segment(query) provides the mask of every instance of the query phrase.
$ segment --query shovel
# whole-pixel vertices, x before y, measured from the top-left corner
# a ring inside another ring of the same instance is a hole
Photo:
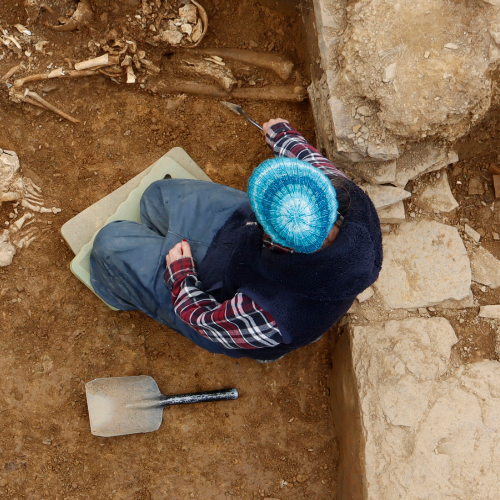
[[[128,377],[116,377],[96,379],[86,384],[86,394],[92,435],[108,437],[157,431],[162,423],[163,407],[171,405],[239,399],[237,389],[217,390],[197,393],[168,396],[161,394],[157,384],[151,376],[130,376]]]
[[[263,128],[249,117],[242,108],[241,106],[236,104],[223,101],[221,101],[221,104],[231,111],[238,115],[243,116],[251,123],[255,126],[260,130],[263,131]]]

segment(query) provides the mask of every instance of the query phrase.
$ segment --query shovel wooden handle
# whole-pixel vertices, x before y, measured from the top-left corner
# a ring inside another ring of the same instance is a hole
[[[171,405],[186,404],[206,402],[230,400],[237,400],[239,395],[237,389],[233,388],[233,389],[218,390],[187,394],[176,395],[168,396],[162,395],[157,404],[158,407],[170,406]]]

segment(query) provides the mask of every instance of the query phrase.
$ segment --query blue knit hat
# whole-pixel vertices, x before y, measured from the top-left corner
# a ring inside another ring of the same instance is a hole
[[[248,194],[252,208],[264,230],[274,242],[302,253],[312,253],[320,249],[337,218],[338,203],[335,189],[326,175],[309,163],[295,159],[281,157],[264,161],[254,171],[248,182]]]

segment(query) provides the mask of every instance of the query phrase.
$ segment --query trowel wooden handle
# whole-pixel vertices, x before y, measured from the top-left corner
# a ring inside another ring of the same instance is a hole
[[[162,395],[158,403],[158,406],[168,406],[172,405],[196,403],[216,401],[233,400],[238,399],[238,390],[234,388],[232,389],[218,390],[201,392],[197,393],[168,396]]]

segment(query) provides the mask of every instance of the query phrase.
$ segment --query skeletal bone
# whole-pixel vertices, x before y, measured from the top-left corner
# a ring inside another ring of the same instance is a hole
[[[15,241],[13,243],[18,249],[27,248],[28,248],[31,243],[37,238],[37,234],[38,232],[36,228],[30,228],[22,238]]]
[[[5,81],[12,77],[13,75],[21,69],[25,67],[24,66],[22,63],[11,68],[0,80],[1,81]]]
[[[221,67],[217,65],[214,65],[215,61],[208,62],[202,61],[192,58],[186,58],[182,60],[186,65],[184,68],[187,72],[207,76],[215,80],[227,92],[231,91],[236,82],[236,81],[230,69],[225,67]]]
[[[12,232],[16,232],[20,230],[25,222],[35,216],[31,213],[27,213],[24,215],[16,221],[11,225],[10,230]]]
[[[75,70],[79,71],[99,68],[119,64],[119,56],[114,55],[110,55],[106,53],[104,55],[91,59],[74,64]]]
[[[21,203],[22,206],[36,212],[41,212],[41,208],[44,208],[30,203],[25,199],[23,199]]]

